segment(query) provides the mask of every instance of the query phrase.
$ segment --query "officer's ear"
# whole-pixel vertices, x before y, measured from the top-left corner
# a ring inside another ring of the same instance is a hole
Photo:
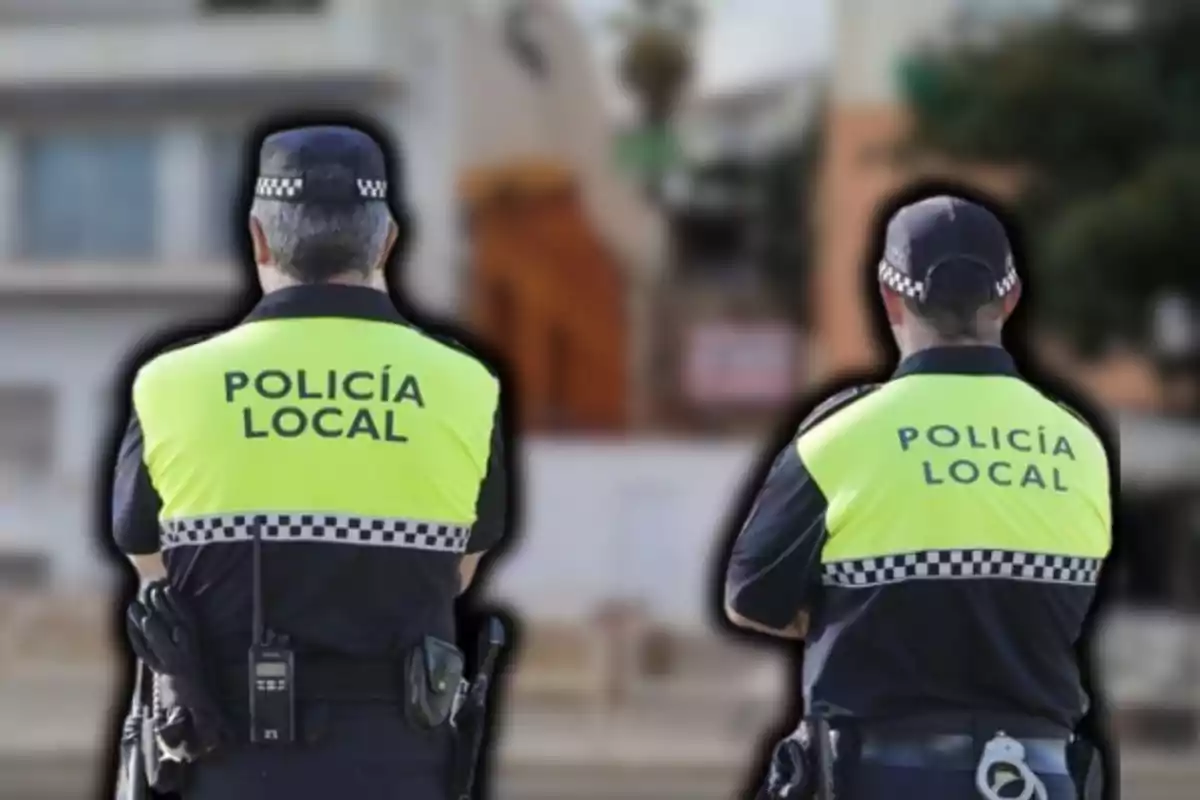
[[[1002,319],[1007,320],[1013,313],[1020,300],[1022,292],[1022,284],[1018,281],[1010,293],[1005,298],[1003,302],[1003,312]]]
[[[904,303],[904,299],[898,294],[885,286],[881,286],[880,291],[888,323],[892,326],[898,326],[904,322],[906,309]]]
[[[381,260],[377,267],[382,270],[386,267],[394,252],[398,261],[403,261],[408,249],[410,234],[410,225],[408,213],[402,208],[398,213],[394,213],[390,222],[388,236]]]
[[[252,214],[249,219],[249,227],[253,253],[255,264],[260,266],[269,265],[272,261],[270,251],[266,237],[258,220]]]
[[[383,271],[389,261],[392,252],[397,242],[399,233],[395,220],[389,220],[387,236],[382,253],[378,262],[375,266],[375,270]]]

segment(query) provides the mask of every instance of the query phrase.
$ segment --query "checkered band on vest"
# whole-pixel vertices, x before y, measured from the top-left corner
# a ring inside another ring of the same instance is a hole
[[[877,586],[915,580],[1004,579],[1032,582],[1092,586],[1097,583],[1102,563],[1100,559],[1092,558],[983,549],[966,550],[936,550],[833,562],[823,565],[823,584],[852,588]]]
[[[455,553],[465,553],[471,531],[470,527],[429,521],[389,518],[374,518],[331,514],[303,513],[290,514],[272,513],[268,514],[233,514],[163,520],[161,539],[163,550],[176,547],[252,541],[254,535],[253,526],[257,525],[260,540],[264,542],[325,542],[333,544],[392,547]]]

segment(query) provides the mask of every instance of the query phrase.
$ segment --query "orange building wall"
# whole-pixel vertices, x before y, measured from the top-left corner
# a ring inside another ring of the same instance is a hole
[[[570,173],[553,165],[521,164],[473,173],[464,180],[464,204],[470,219],[469,315],[474,329],[505,356],[517,381],[520,420],[524,430],[614,431],[625,426],[629,387],[625,280],[620,266],[592,229]]]
[[[881,354],[871,338],[864,283],[870,268],[865,262],[871,244],[868,240],[879,205],[907,183],[919,179],[961,177],[970,180],[981,189],[1003,194],[1013,188],[1016,179],[1012,172],[979,167],[965,168],[933,163],[899,167],[888,156],[890,147],[900,140],[905,130],[906,115],[894,106],[831,108],[817,211],[818,246],[817,265],[811,286],[814,327],[812,362],[814,380],[818,382],[841,371],[876,366]]]

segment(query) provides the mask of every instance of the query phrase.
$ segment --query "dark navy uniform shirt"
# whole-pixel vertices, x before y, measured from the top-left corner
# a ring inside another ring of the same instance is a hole
[[[380,547],[329,547],[320,543],[262,544],[263,584],[267,627],[293,634],[293,649],[372,658],[396,657],[426,634],[454,641],[453,608],[443,600],[458,593],[457,570],[430,570],[420,567],[432,558],[457,559],[459,555]],[[242,663],[251,640],[252,545],[246,541],[214,547],[176,546],[163,552],[170,580],[192,604],[207,637],[206,650],[222,659]],[[160,500],[149,478],[143,458],[143,437],[135,414],[120,446],[113,489],[112,534],[124,554],[142,555],[160,552]],[[337,317],[407,324],[385,294],[366,288],[328,285],[291,287],[265,296],[246,320]],[[497,413],[487,471],[478,500],[478,518],[469,538],[467,553],[478,553],[495,547],[505,532],[508,496],[502,423]]]
[[[794,441],[777,457],[734,546],[728,566],[726,596],[733,612],[778,631],[789,627],[802,609],[812,616],[804,657],[805,701],[809,710],[860,718],[893,718],[942,712],[1018,713],[1071,729],[1088,706],[1073,648],[1094,596],[1094,585],[1010,580],[887,580],[887,570],[903,568],[903,557],[866,559],[876,574],[861,573],[841,584],[821,555],[830,538],[826,524],[831,502],[808,469]],[[903,361],[891,383],[916,375],[1001,376],[1020,380],[1010,356],[1000,348],[964,347],[927,350]],[[861,411],[890,384],[848,392],[813,414],[825,421],[861,402]],[[860,459],[845,459],[849,470],[870,470],[872,458],[886,459],[901,420],[891,419],[884,428],[888,434]],[[928,525],[937,526],[936,487],[929,489]],[[842,503],[846,507],[875,501],[860,492]],[[1046,398],[1050,415],[1058,404]]]

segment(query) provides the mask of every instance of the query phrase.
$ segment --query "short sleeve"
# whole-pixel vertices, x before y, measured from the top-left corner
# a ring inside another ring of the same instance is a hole
[[[510,483],[508,477],[507,453],[501,415],[498,409],[493,426],[487,470],[481,485],[477,503],[476,521],[471,533],[467,549],[467,553],[480,553],[491,549],[498,544],[505,534],[508,521]]]
[[[113,482],[112,511],[112,535],[119,549],[129,555],[148,555],[160,551],[160,529],[159,516],[163,503],[152,484],[143,457],[143,433],[135,411],[131,416],[118,453]]]
[[[738,615],[773,629],[783,629],[792,623],[799,612],[811,604],[821,584],[820,554],[826,539],[827,500],[803,464],[794,442],[777,457],[733,546],[726,574],[726,597],[729,605]]]

